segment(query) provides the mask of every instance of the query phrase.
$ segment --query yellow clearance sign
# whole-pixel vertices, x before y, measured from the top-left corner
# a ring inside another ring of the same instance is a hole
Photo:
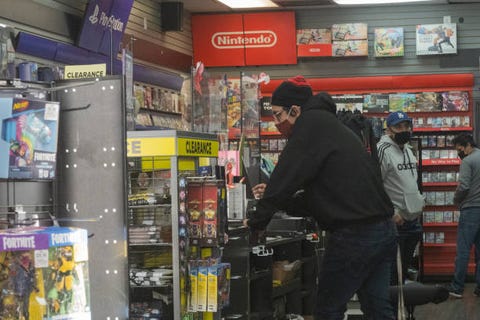
[[[127,138],[127,156],[130,157],[161,156],[175,156],[175,138],[171,137],[146,137],[142,138]]]
[[[106,64],[91,64],[89,65],[75,65],[65,66],[65,79],[73,79],[94,78],[102,77],[106,76]]]
[[[178,156],[194,156],[213,157],[217,157],[218,155],[219,144],[218,141],[212,140],[206,140],[186,138],[178,138]]]

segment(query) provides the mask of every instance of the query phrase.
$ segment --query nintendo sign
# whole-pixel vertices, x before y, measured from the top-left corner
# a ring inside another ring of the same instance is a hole
[[[223,15],[192,15],[192,25],[194,56],[194,61],[201,61],[206,66],[237,66],[260,65],[289,64],[296,64],[296,37],[294,12],[276,12],[272,13],[233,14]]]
[[[263,48],[274,47],[277,42],[277,35],[272,31],[263,30],[261,31],[233,32],[223,32],[217,33],[212,36],[212,44],[215,48],[220,49],[245,48]]]

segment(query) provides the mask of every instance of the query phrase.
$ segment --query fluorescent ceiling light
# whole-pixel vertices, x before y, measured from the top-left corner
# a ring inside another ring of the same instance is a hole
[[[226,5],[231,8],[236,9],[240,9],[240,8],[244,9],[249,8],[260,8],[273,7],[277,7],[279,6],[272,1],[270,0],[217,0],[220,2]]]
[[[353,5],[374,4],[380,4],[395,3],[399,3],[420,2],[427,2],[432,0],[332,0],[335,2],[340,5]]]

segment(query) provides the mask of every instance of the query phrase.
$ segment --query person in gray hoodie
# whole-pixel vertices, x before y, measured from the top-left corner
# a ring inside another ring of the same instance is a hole
[[[465,133],[461,133],[455,137],[453,141],[459,157],[462,161],[459,170],[459,183],[454,195],[454,202],[460,209],[460,214],[457,232],[457,251],[455,261],[455,267],[454,278],[451,284],[447,285],[447,289],[451,296],[458,298],[462,297],[471,248],[475,244],[476,278],[476,288],[473,293],[477,296],[480,296],[480,193],[480,151],[477,147],[471,134]]]
[[[414,264],[413,256],[416,247],[421,238],[422,228],[419,219],[424,204],[424,200],[419,190],[417,180],[418,175],[417,170],[417,160],[409,143],[412,132],[412,121],[405,112],[397,111],[389,114],[386,120],[387,127],[377,146],[379,159],[384,187],[392,202],[394,207],[394,214],[393,219],[397,227],[398,233],[398,239],[401,255],[403,281],[405,280],[408,268]],[[391,284],[397,284],[398,280],[397,268],[393,266]]]

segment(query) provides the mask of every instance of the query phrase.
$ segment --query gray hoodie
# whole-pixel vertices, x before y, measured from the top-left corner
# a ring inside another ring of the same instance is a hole
[[[383,135],[377,145],[382,176],[384,187],[394,206],[395,212],[399,214],[406,220],[410,221],[416,219],[422,211],[421,208],[423,205],[423,197],[418,190],[417,179],[417,160],[413,153],[409,144],[405,144],[403,150],[387,135]]]
[[[476,146],[470,154],[462,160],[459,171],[459,184],[455,193],[454,200],[455,204],[459,205],[461,209],[469,207],[480,207],[480,151]]]

